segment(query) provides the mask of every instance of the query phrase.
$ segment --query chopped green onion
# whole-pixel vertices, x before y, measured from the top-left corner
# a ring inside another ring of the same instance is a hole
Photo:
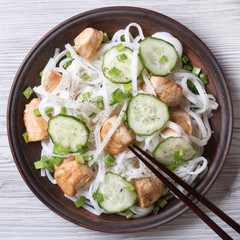
[[[183,156],[183,147],[180,147],[179,152],[179,156]]]
[[[163,199],[158,201],[157,202],[158,206],[161,208],[162,208],[167,205],[168,201],[167,203],[167,200]]]
[[[103,38],[102,42],[105,43],[109,41],[110,41],[108,36],[106,32],[103,33]]]
[[[198,95],[199,95],[198,91],[195,86],[191,80],[187,80],[187,85],[190,91],[195,94]]]
[[[102,193],[100,193],[94,192],[92,196],[95,201],[97,198],[98,203],[102,202],[104,200],[103,197]]]
[[[127,59],[127,58],[126,54],[121,54],[116,57],[118,60],[118,61],[122,61]]]
[[[113,92],[112,92],[111,96],[112,95],[113,100],[110,104],[111,107],[113,105],[120,102],[126,98],[126,96],[124,92],[122,92],[119,88],[117,89]]]
[[[102,193],[98,193],[97,196],[97,200],[99,203],[103,201],[104,200],[103,197]]]
[[[126,93],[126,98],[132,98],[132,93]]]
[[[83,101],[85,101],[89,99],[90,97],[90,93],[88,92],[84,93],[83,92],[82,97]]]
[[[123,117],[123,120],[126,121],[127,121],[127,117],[126,112]]]
[[[43,155],[41,158],[43,162],[46,162],[48,159],[46,155]]]
[[[89,148],[88,150],[88,146],[77,145],[76,147],[80,155],[82,155],[88,152]]]
[[[113,155],[109,154],[107,154],[104,159],[105,166],[106,165],[109,167],[111,167],[112,164],[116,159]]]
[[[70,58],[71,56],[71,54],[68,50],[66,53],[66,57]]]
[[[44,162],[41,160],[39,161],[34,162],[34,165],[36,169],[46,168],[45,167]]]
[[[180,150],[177,152],[175,152],[174,157],[174,159],[177,165],[180,165],[185,163],[185,161],[181,160],[180,155]]]
[[[209,165],[211,164],[211,160],[208,158],[206,158],[208,162],[208,166]]]
[[[183,67],[183,69],[190,71],[192,70],[192,66],[189,64],[185,64]]]
[[[71,61],[66,62],[63,66],[64,69],[68,68],[72,63],[73,60],[69,60]]]
[[[167,188],[166,184],[162,184],[162,187],[165,191]]]
[[[121,43],[119,45],[115,46],[116,48],[119,52],[123,50],[124,48],[125,50],[125,46]]]
[[[26,143],[28,143],[28,133],[26,132],[22,134],[23,137]]]
[[[179,152],[178,151],[174,153],[174,159],[175,161],[179,160]]]
[[[83,79],[86,80],[90,78],[91,77],[87,74],[85,72],[82,76]]]
[[[80,208],[86,201],[85,197],[81,196],[78,200],[74,202],[74,203],[77,208]]]
[[[189,60],[187,56],[185,55],[183,55],[182,58],[183,63],[186,64]]]
[[[53,163],[50,161],[46,161],[45,164],[45,168],[51,173],[53,173],[55,171]]]
[[[179,166],[175,164],[171,165],[166,167],[171,171],[173,171]]]
[[[166,56],[164,54],[160,59],[161,63],[162,62],[166,59]]]
[[[40,78],[41,76],[42,78],[43,72],[42,70],[39,74]]]
[[[130,192],[131,192],[135,190],[134,186],[131,184],[130,184],[125,188]]]
[[[79,154],[83,154],[82,155],[88,152],[89,151],[88,146],[84,146],[80,149],[78,149]]]
[[[206,74],[205,73],[201,73],[203,74],[200,74],[200,78],[204,84],[208,84],[208,79]]]
[[[89,155],[86,157],[86,161],[88,161],[88,162],[92,160],[93,160],[93,155]]]
[[[127,209],[124,213],[127,219],[131,218],[134,214],[130,209]]]
[[[121,41],[125,42],[125,35],[123,35],[120,37]]]
[[[92,99],[93,104],[94,103],[96,103],[103,100],[103,97],[102,96],[98,96]]]
[[[54,108],[50,108],[44,111],[46,112],[44,113],[48,114],[54,111]]]
[[[75,160],[80,163],[83,164],[85,163],[83,155],[77,155],[79,154],[75,155]]]
[[[103,98],[102,96],[99,96],[94,98],[93,97],[92,102],[97,104],[98,108],[102,110],[104,109],[104,105]]]
[[[48,160],[52,162],[52,164],[56,164],[54,165],[58,166],[62,163],[63,159],[59,157],[55,157],[53,156]]]
[[[134,142],[134,144],[138,146],[143,142],[138,141]]]
[[[91,113],[87,116],[90,117],[90,118],[96,115],[96,113],[94,112]]]
[[[64,148],[61,144],[57,143],[55,143],[53,149],[53,153],[57,155],[63,156],[64,154]]]
[[[34,115],[39,116],[41,116],[41,114],[38,108],[33,110]]]
[[[66,112],[66,107],[61,107],[61,114],[65,114]]]
[[[122,71],[115,67],[111,68],[108,72],[108,74],[115,78],[117,78]]]
[[[192,71],[193,74],[197,76],[199,76],[200,72],[201,72],[201,68],[195,67],[194,67]]]
[[[133,90],[132,89],[132,84],[130,83],[126,84],[123,85],[123,86],[126,92]]]
[[[104,108],[104,102],[103,101],[99,101],[98,103],[97,101],[97,105],[99,109],[103,110]]]
[[[23,93],[23,94],[27,100],[28,99],[29,99],[31,95],[33,92],[32,88],[30,87],[31,86],[27,87]]]
[[[160,209],[160,207],[156,204],[154,207],[153,212],[156,216],[157,215]]]
[[[71,149],[71,146],[68,146],[64,148],[64,153],[67,154],[68,154]]]
[[[97,198],[97,194],[99,193],[95,192],[92,194],[93,199],[96,200]]]

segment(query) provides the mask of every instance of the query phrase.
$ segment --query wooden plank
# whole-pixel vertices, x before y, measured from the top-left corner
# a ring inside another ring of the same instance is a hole
[[[45,33],[65,19],[84,11],[100,7],[119,5],[125,5],[142,7],[160,12],[180,22],[189,28],[203,40],[213,53],[219,62],[226,76],[233,100],[235,115],[234,131],[231,150],[225,166],[222,172],[207,196],[213,202],[240,223],[240,210],[239,206],[240,192],[240,175],[239,171],[240,165],[240,85],[239,81],[240,71],[239,65],[240,59],[240,4],[239,0],[199,1],[175,0],[162,2],[149,0],[116,1],[112,0],[100,1],[66,0],[55,1],[49,0],[26,1],[10,0],[0,0],[1,5],[0,14],[0,119],[0,239],[16,239],[20,240],[41,239],[59,240],[64,239],[92,239],[96,240],[109,239],[187,239],[219,239],[199,218],[189,211],[180,217],[169,223],[154,229],[144,232],[129,234],[109,234],[92,231],[75,225],[63,219],[51,211],[36,198],[26,185],[18,172],[10,152],[7,139],[6,120],[7,101],[12,82],[18,68],[26,55],[34,45]],[[239,237],[233,231],[215,217],[212,218],[228,231],[235,240]]]

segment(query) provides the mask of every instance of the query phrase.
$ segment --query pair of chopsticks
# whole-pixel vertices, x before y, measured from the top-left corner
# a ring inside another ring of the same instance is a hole
[[[179,190],[166,178],[151,164],[142,156],[135,150],[132,148],[134,147],[156,166],[166,174],[173,180],[184,188],[190,194],[198,200],[214,213],[220,218],[224,221],[236,231],[240,234],[240,225],[231,218],[212,203],[204,197],[193,188],[181,179],[171,171],[161,164],[155,159],[136,145],[134,143],[133,147],[129,146],[128,147],[155,175],[182,201],[198,215],[203,221],[223,239],[228,240],[233,239],[222,229],[212,220],[199,208],[185,195]]]

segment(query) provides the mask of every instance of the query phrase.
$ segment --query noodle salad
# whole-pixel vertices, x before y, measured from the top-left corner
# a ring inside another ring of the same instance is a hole
[[[208,161],[202,156],[204,147],[208,142],[212,133],[209,123],[213,110],[217,109],[218,105],[213,95],[207,93],[205,87],[208,82],[206,74],[202,73],[200,68],[191,66],[190,61],[183,53],[182,43],[168,32],[158,32],[145,38],[141,27],[136,23],[131,23],[124,29],[118,30],[110,41],[106,33],[92,28],[87,28],[74,39],[74,47],[67,43],[63,52],[56,48],[54,56],[48,62],[41,73],[41,84],[32,88],[28,87],[23,93],[28,100],[33,90],[37,95],[26,107],[24,113],[24,121],[27,131],[23,135],[26,142],[41,141],[42,149],[41,160],[34,162],[36,169],[40,169],[42,177],[47,177],[52,184],[58,184],[65,196],[73,201],[77,207],[82,207],[94,214],[99,215],[103,213],[117,213],[128,218],[138,218],[153,212],[157,214],[160,208],[164,207],[173,195],[165,185],[126,147],[133,142],[149,153],[160,162],[166,166],[187,183],[192,185],[205,174],[208,168]],[[138,29],[138,35],[134,38],[130,31],[131,27]],[[184,192],[182,188],[176,184],[179,189]]]

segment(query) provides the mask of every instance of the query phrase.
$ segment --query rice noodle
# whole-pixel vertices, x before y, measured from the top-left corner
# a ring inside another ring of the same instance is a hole
[[[120,175],[130,182],[132,178],[152,176],[152,172],[126,148],[122,153],[115,155],[116,159],[111,169],[104,164],[104,159],[105,153],[104,148],[120,124],[127,108],[128,103],[127,99],[112,106],[109,105],[112,100],[111,93],[118,88],[124,89],[122,84],[114,84],[104,77],[101,68],[104,53],[114,46],[120,43],[133,50],[132,67],[132,92],[133,96],[143,92],[137,77],[137,62],[139,50],[139,41],[144,39],[143,31],[137,23],[131,23],[124,29],[118,30],[113,36],[112,40],[107,43],[102,44],[90,62],[77,54],[73,46],[66,44],[63,51],[56,49],[53,57],[51,57],[43,70],[43,74],[41,80],[41,85],[33,88],[38,97],[42,99],[38,109],[47,122],[50,118],[45,112],[48,108],[54,108],[54,112],[50,113],[53,117],[61,113],[62,106],[66,108],[67,114],[75,116],[81,115],[90,130],[90,135],[88,143],[89,151],[83,156],[94,155],[93,159],[88,164],[94,169],[95,173],[94,178],[83,186],[78,192],[76,197],[64,196],[75,202],[80,196],[84,196],[87,200],[83,207],[94,214],[99,215],[105,211],[99,207],[97,200],[93,199],[92,195],[97,189],[100,182],[104,180],[105,173],[110,170]],[[203,150],[203,146],[206,145],[211,136],[212,132],[209,123],[209,119],[212,115],[212,110],[217,109],[218,105],[214,96],[206,93],[205,87],[201,80],[196,76],[189,72],[182,69],[180,60],[173,73],[169,74],[168,79],[181,85],[184,97],[179,107],[186,111],[190,115],[192,122],[194,135],[188,136],[180,126],[170,120],[165,126],[174,130],[173,136],[180,136],[190,142],[194,143],[199,148],[195,158],[178,167],[174,172],[187,183],[192,184],[197,176],[201,177],[207,172],[207,160],[201,156]],[[136,140],[140,142],[140,147],[147,151],[152,152],[161,141],[170,136],[166,136],[160,131],[159,131],[150,136],[136,136]],[[61,81],[53,92],[46,92],[43,87],[43,83],[45,75],[50,70],[54,70],[62,73]],[[182,55],[182,46],[180,41],[167,32],[157,32],[151,36],[161,39],[170,43],[175,47],[180,59]],[[117,112],[118,118],[102,142],[100,136],[100,131],[105,121]],[[62,157],[52,153],[54,145],[50,138],[42,141],[42,156],[45,155],[49,158],[52,156]],[[131,209],[134,214],[133,218],[138,218],[149,214],[153,209],[153,204],[146,208],[141,208],[135,205]],[[150,81],[148,72],[144,69],[142,76],[150,94],[156,96],[156,93]],[[95,104],[91,102],[91,99],[98,96],[102,96],[105,108],[101,111]],[[48,178],[51,183],[56,184],[56,181],[47,169],[41,169],[41,176]],[[191,80],[199,93],[199,95],[193,94],[189,89],[187,85],[187,80]],[[92,98],[83,102],[81,94],[88,92]],[[137,36],[134,38],[130,31],[133,26],[139,31]],[[166,199],[170,198],[174,195],[169,194],[169,190],[165,190]],[[89,76],[89,80],[84,80],[82,76],[85,72]],[[95,112],[96,116],[92,118],[87,117],[91,112]],[[71,65],[65,70],[64,65],[71,60]],[[68,50],[72,56],[66,59],[65,55]],[[75,153],[69,153],[63,158],[69,157]],[[121,41],[121,36],[125,36],[125,42]],[[182,192],[184,190],[177,185]]]

